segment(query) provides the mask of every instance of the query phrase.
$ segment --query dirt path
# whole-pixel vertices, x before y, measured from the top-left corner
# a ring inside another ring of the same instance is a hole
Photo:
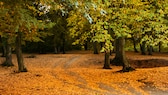
[[[24,73],[13,73],[13,71],[17,70],[16,59],[13,55],[13,61],[15,65],[14,67],[0,67],[0,95],[40,95],[38,94],[45,95],[167,95],[168,91],[168,67],[143,68],[140,68],[133,72],[123,73],[116,72],[122,69],[122,67],[112,66],[112,70],[106,70],[102,69],[103,64],[104,56],[103,54],[95,55],[90,53],[82,54],[54,54],[38,55],[34,58],[27,58],[25,54],[25,61],[26,65],[30,72]],[[163,55],[158,54],[153,56],[143,56],[136,54],[129,53],[127,57],[131,58],[132,60],[139,59],[137,60],[158,59],[162,59],[167,60],[168,56],[163,54]],[[156,64],[154,61],[146,63],[149,64]],[[164,61],[164,64],[166,64],[168,61]],[[1,62],[4,58],[0,58]],[[142,64],[146,67],[147,65]],[[111,58],[115,56],[113,55]]]

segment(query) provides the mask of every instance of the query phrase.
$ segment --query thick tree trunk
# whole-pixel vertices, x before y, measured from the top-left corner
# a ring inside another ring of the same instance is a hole
[[[14,65],[12,62],[12,51],[11,46],[8,41],[8,39],[6,39],[6,43],[5,48],[6,51],[5,54],[6,52],[5,57],[6,59],[5,62],[1,65],[5,66],[9,66],[7,67],[11,66],[15,66]]]
[[[93,46],[94,54],[99,54],[97,44],[97,42],[93,42]]]
[[[22,55],[21,42],[21,33],[18,33],[17,37],[16,38],[16,52],[18,64],[18,71],[21,72],[27,72],[27,69],[24,64],[24,60]]]
[[[137,48],[136,47],[136,42],[135,38],[132,38],[133,43],[134,47],[134,52],[138,52]]]
[[[136,69],[132,68],[126,57],[124,48],[125,44],[125,38],[123,37],[119,37],[121,38],[116,39],[116,47],[117,45],[116,50],[116,55],[113,61],[114,62],[116,63],[114,64],[120,65],[124,66],[123,67],[122,71],[124,72],[128,72]]]
[[[107,69],[111,69],[110,65],[110,61],[109,56],[110,58],[110,53],[109,52],[105,52],[104,67],[102,68]]]
[[[146,43],[147,42],[143,41],[141,47],[140,45],[141,49],[141,53],[142,55],[146,55]]]

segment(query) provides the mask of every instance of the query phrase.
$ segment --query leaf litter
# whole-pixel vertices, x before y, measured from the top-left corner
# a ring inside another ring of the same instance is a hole
[[[25,54],[25,63],[30,72],[23,73],[19,73],[13,72],[17,70],[16,57],[17,56],[13,55],[13,63],[16,65],[13,67],[0,67],[0,95],[58,95],[159,95],[166,95],[168,92],[168,67],[164,66],[158,67],[153,66],[158,63],[146,63],[146,64],[154,67],[146,68],[136,67],[136,71],[124,73],[116,72],[123,68],[119,66],[112,66],[111,70],[102,69],[104,60],[104,54],[100,54],[96,55],[90,53],[84,53],[80,54],[80,52],[75,54],[36,54],[34,58],[27,58],[28,54]],[[164,64],[168,64],[168,59],[167,61],[168,55],[164,54],[154,54],[154,56],[143,56],[139,54],[135,54],[131,52],[127,52],[127,57],[132,60],[143,60],[154,59],[163,60],[161,59],[167,60]],[[4,58],[0,58],[1,62],[5,59]],[[110,57],[112,58],[115,56],[113,55]],[[141,64],[145,65],[145,63]]]

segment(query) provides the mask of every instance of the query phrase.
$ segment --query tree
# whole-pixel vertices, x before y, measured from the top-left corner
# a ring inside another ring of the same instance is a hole
[[[24,64],[21,47],[23,41],[27,40],[28,41],[42,41],[40,38],[47,34],[40,32],[38,34],[39,29],[43,30],[43,29],[47,27],[52,26],[49,22],[48,26],[44,21],[40,20],[37,20],[34,15],[36,15],[32,13],[35,11],[35,8],[31,5],[32,1],[27,1],[17,0],[12,2],[12,4],[10,0],[4,0],[0,2],[2,11],[0,11],[2,15],[0,17],[1,22],[2,22],[0,26],[1,31],[1,36],[4,36],[4,34],[9,34],[10,38],[14,40],[16,47],[16,52],[18,64],[18,71],[21,72],[27,72],[27,69]]]
[[[51,20],[51,21],[56,23],[55,25],[51,30],[51,31],[53,35],[53,39],[55,51],[55,53],[58,53],[60,51],[60,47],[64,55],[65,53],[65,47],[68,42],[69,35],[67,25],[67,20],[66,22],[67,16],[67,14],[62,14],[62,12],[58,9],[59,10],[54,10],[54,11],[50,13],[49,17]]]
[[[143,41],[141,45],[140,43],[141,53],[142,55],[146,55],[146,41]]]
[[[141,38],[142,54],[145,54],[145,47],[148,47],[149,54],[152,54],[152,47],[157,45],[161,42],[162,44],[163,42],[166,47],[168,42],[167,38],[168,40],[168,36],[167,29],[168,31],[167,25],[168,24],[166,24],[168,20],[167,21],[166,17],[168,13],[167,12],[168,5],[166,4],[167,0],[158,0],[144,1],[146,0],[142,1],[145,3],[142,8],[140,13],[139,14],[140,18],[141,16],[140,22],[143,24],[140,24],[144,27],[141,27],[141,36],[142,34]]]
[[[91,37],[91,41],[100,43],[100,42],[105,44],[102,48],[102,52],[108,52],[112,49],[112,45],[113,39],[117,39],[120,40],[120,44],[119,44],[122,48],[119,49],[123,50],[124,44],[124,38],[127,38],[136,37],[135,34],[139,34],[136,36],[141,37],[141,43],[145,41],[147,45],[153,45],[157,43],[159,41],[164,41],[167,39],[167,35],[162,35],[163,33],[167,33],[166,27],[167,27],[163,21],[167,8],[164,8],[164,13],[161,8],[158,10],[155,5],[159,6],[167,6],[167,5],[164,4],[166,1],[155,1],[157,0],[146,1],[136,0],[138,1],[128,0],[129,1],[122,0],[116,1],[102,0],[94,1],[96,0],[91,0],[83,2],[85,1],[79,2],[81,1],[75,1],[75,12],[72,11],[70,12],[74,14],[69,17],[69,19],[70,19],[74,21],[75,22],[68,22],[71,26],[71,30],[69,31],[74,31],[73,35],[76,33],[82,35],[81,39],[77,40],[79,42],[82,38],[83,37],[87,38],[88,36]],[[123,71],[128,71],[133,69],[128,62],[129,61],[124,61],[122,60],[127,60],[123,51],[121,52],[117,52],[121,54],[119,54],[118,58],[123,59],[118,63],[122,63],[123,67]],[[85,35],[80,31],[78,30],[83,30],[83,26],[87,26],[85,25],[90,25],[90,29],[87,33],[85,33],[90,35]],[[80,19],[83,18],[87,20],[88,21],[84,21]],[[154,29],[153,33],[151,35],[151,29]],[[159,3],[160,3],[164,5],[160,5]],[[94,36],[89,36],[92,35],[95,34]],[[76,23],[76,22],[80,22],[81,23]],[[88,22],[87,24],[85,23]]]
[[[96,43],[103,43],[102,52],[106,52],[105,55],[105,59],[106,59],[104,67],[105,68],[109,69],[110,64],[109,61],[109,56],[108,56],[110,51],[113,48],[111,44],[112,37],[108,33],[108,26],[106,21],[108,20],[104,14],[105,11],[102,9],[98,9],[96,8],[97,4],[92,2],[87,1],[85,2],[76,1],[75,4],[74,10],[71,11],[69,16],[68,21],[70,27],[70,31],[72,35],[78,38],[75,43],[76,44],[81,43],[79,44],[83,44],[86,41],[84,40],[90,39],[91,42]],[[73,22],[70,21],[74,20],[73,21]],[[98,6],[100,7],[99,4]],[[101,12],[103,13],[100,13]],[[98,19],[99,18],[101,19]]]
[[[136,69],[132,68],[126,57],[124,48],[125,44],[125,38],[124,37],[120,37],[116,39],[116,47],[117,45],[116,49],[117,47],[115,58],[113,60],[114,63],[115,61],[116,65],[122,65],[123,67],[122,71],[124,72],[128,72]]]
[[[3,39],[4,46],[5,50],[5,60],[2,65],[2,66],[6,66],[11,67],[9,66],[14,66],[14,64],[12,62],[12,46],[11,48],[12,44],[11,46],[9,38],[5,38],[7,39]]]
[[[6,53],[5,42],[3,38],[4,37],[0,37],[0,40],[2,48],[2,53],[1,57],[5,57]]]
[[[135,37],[132,37],[133,44],[134,48],[134,52],[138,52],[137,47],[136,49],[137,41]]]
[[[25,66],[22,54],[21,44],[22,45],[21,43],[22,39],[22,35],[20,31],[17,35],[16,40],[16,52],[18,64],[18,68],[19,70],[17,71],[22,72],[27,72],[27,68]]]
[[[103,68],[106,69],[111,69],[110,65],[110,61],[109,56],[110,58],[110,53],[109,52],[105,52],[104,64]]]

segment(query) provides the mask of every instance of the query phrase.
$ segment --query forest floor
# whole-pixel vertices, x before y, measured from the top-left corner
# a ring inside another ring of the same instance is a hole
[[[121,66],[110,66],[113,68],[108,70],[102,69],[104,60],[104,54],[98,54],[96,55],[89,51],[80,51],[80,52],[77,51],[73,52],[69,52],[66,54],[33,54],[36,58],[32,58],[31,54],[24,54],[24,58],[25,64],[29,71],[24,73],[17,73],[17,64],[16,57],[17,56],[13,55],[13,63],[16,65],[13,67],[4,67],[0,66],[0,95],[168,95],[168,53],[155,53],[151,56],[147,55],[140,55],[140,53],[127,52],[127,57],[131,63],[136,69],[136,71],[123,73],[119,72],[122,68]],[[1,56],[0,60],[1,64],[4,60]],[[114,54],[110,57],[113,58]]]

